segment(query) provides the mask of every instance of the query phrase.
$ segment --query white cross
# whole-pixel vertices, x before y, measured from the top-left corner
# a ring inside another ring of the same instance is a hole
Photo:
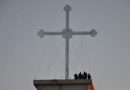
[[[72,38],[73,35],[91,35],[93,37],[98,33],[93,29],[90,31],[71,31],[73,30],[69,28],[69,11],[71,11],[72,7],[71,9],[70,5],[66,5],[64,8],[64,10],[66,13],[66,25],[65,29],[62,30],[64,31],[58,32],[46,32],[43,30],[38,31],[38,34],[41,38],[45,36],[46,35],[62,35],[65,40],[66,44],[65,42],[65,79],[69,79],[69,39]]]

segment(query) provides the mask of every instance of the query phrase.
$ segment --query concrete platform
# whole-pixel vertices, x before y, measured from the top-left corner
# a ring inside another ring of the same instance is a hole
[[[34,80],[33,83],[37,90],[88,90],[88,85],[90,84],[90,80],[85,79],[81,80],[82,79],[78,80],[71,79],[65,80],[61,80],[57,79],[59,80],[55,79],[53,80]]]

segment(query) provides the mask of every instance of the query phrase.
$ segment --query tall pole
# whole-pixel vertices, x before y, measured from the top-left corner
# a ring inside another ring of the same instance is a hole
[[[67,4],[64,8],[64,9],[66,12],[66,34],[65,37],[66,35],[65,39],[66,41],[65,44],[66,42],[65,49],[65,79],[69,79],[69,12],[71,9],[72,8],[68,5]]]

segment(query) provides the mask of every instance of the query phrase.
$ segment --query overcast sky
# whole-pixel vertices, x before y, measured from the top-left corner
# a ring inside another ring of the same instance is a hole
[[[93,29],[97,30],[98,34],[97,36],[93,38],[89,35],[85,36],[74,36],[70,40],[70,78],[73,78],[73,74],[85,71],[91,73],[94,83],[96,90],[130,90],[130,0],[0,0],[0,90],[35,90],[35,87],[33,85],[33,79],[64,79],[65,45],[65,40],[60,36],[46,36],[43,38],[37,37],[37,32],[41,29],[48,31],[62,31],[65,27],[65,12],[63,9],[66,4],[71,5],[72,9],[70,13],[70,28],[74,31],[89,31]]]

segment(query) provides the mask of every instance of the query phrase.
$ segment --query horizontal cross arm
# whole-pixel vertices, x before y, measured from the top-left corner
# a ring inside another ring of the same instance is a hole
[[[93,38],[96,34],[97,36],[97,30],[96,32],[93,28],[91,31],[72,31],[72,35],[91,35]]]
[[[63,35],[63,32],[44,32],[44,35]]]
[[[71,35],[87,35],[91,33],[88,31],[75,31],[71,33],[73,34]]]
[[[63,35],[63,32],[45,32],[44,30],[40,30],[39,32],[38,30],[38,34],[37,32],[38,36],[40,36],[41,38],[44,37],[44,35]]]

